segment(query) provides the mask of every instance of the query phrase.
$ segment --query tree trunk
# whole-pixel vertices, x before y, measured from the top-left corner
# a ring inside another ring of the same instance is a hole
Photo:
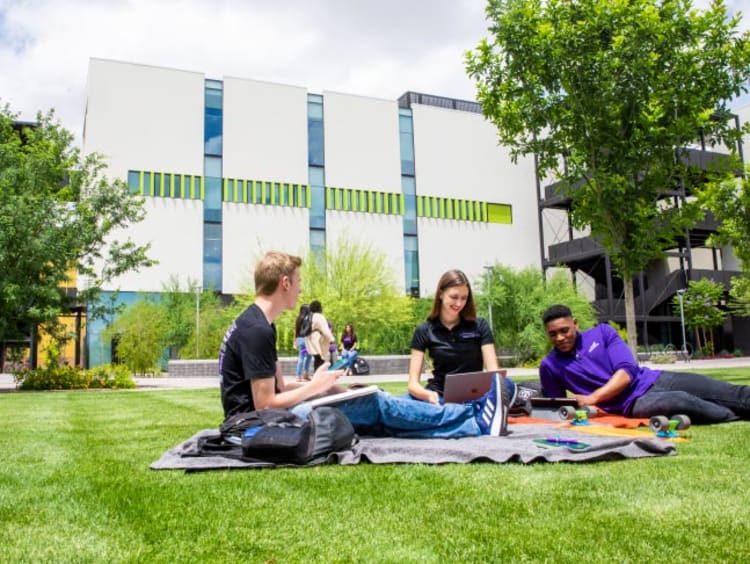
[[[633,280],[631,276],[623,276],[625,300],[625,304],[626,322],[628,345],[637,362],[637,332],[634,297]]]

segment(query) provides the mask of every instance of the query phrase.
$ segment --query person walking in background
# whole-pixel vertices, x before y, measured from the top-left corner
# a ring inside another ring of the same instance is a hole
[[[441,404],[446,374],[499,370],[492,331],[486,320],[476,315],[476,309],[469,280],[461,270],[453,269],[444,273],[439,280],[431,309],[427,319],[416,327],[411,343],[411,355],[409,367],[408,393],[416,399],[434,404]],[[420,382],[425,353],[429,353],[433,366],[432,376],[424,387]],[[517,394],[517,387],[511,379],[503,377],[510,399],[510,408],[514,405]]]
[[[341,357],[349,362],[344,375],[351,375],[352,372],[351,367],[351,356],[356,356],[357,352],[357,336],[352,324],[346,324],[340,340],[341,348]]]
[[[298,355],[296,369],[296,381],[301,382],[310,380],[310,366],[312,359],[305,346],[305,335],[302,334],[303,328],[303,322],[307,316],[311,315],[309,304],[303,304],[300,308],[299,313],[295,322],[295,331],[294,348],[298,351]]]
[[[335,338],[330,329],[328,321],[322,313],[323,309],[320,301],[315,300],[310,303],[310,311],[313,313],[312,318],[312,331],[309,335],[305,337],[305,346],[308,353],[313,357],[313,371],[316,371],[325,362],[329,352],[330,343],[335,342]]]
[[[331,341],[328,348],[329,353],[329,357],[328,361],[333,365],[337,359],[338,348],[335,339]],[[329,329],[332,335],[336,334],[335,333],[332,323],[329,320],[328,325]]]

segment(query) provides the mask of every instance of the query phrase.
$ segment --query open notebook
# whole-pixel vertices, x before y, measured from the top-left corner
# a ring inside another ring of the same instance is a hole
[[[348,390],[344,392],[318,397],[309,401],[309,404],[315,407],[326,405],[333,405],[341,402],[373,394],[379,391],[379,387],[375,385],[370,385]]]

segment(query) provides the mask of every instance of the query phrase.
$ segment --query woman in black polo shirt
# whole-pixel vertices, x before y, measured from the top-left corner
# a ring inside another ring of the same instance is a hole
[[[462,271],[455,269],[444,273],[439,280],[432,308],[426,321],[416,327],[411,343],[408,390],[409,394],[416,399],[436,404],[442,403],[442,396],[446,374],[499,369],[492,330],[486,320],[476,315],[476,309],[469,280]],[[421,374],[426,351],[432,360],[433,367],[432,376],[424,387],[421,383]]]

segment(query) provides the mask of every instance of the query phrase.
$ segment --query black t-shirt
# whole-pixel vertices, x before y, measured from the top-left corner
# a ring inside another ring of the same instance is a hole
[[[225,417],[244,411],[252,411],[254,407],[250,383],[254,379],[275,377],[277,360],[276,341],[276,330],[274,324],[269,324],[263,312],[256,304],[252,304],[234,321],[224,336],[219,355],[219,365],[221,396]]]
[[[488,323],[482,318],[478,318],[474,321],[461,320],[457,326],[449,330],[437,319],[422,322],[415,330],[410,347],[429,354],[433,364],[433,377],[428,380],[426,388],[443,394],[445,374],[481,371],[483,367],[483,359],[481,349],[482,345],[494,343],[493,335]]]

